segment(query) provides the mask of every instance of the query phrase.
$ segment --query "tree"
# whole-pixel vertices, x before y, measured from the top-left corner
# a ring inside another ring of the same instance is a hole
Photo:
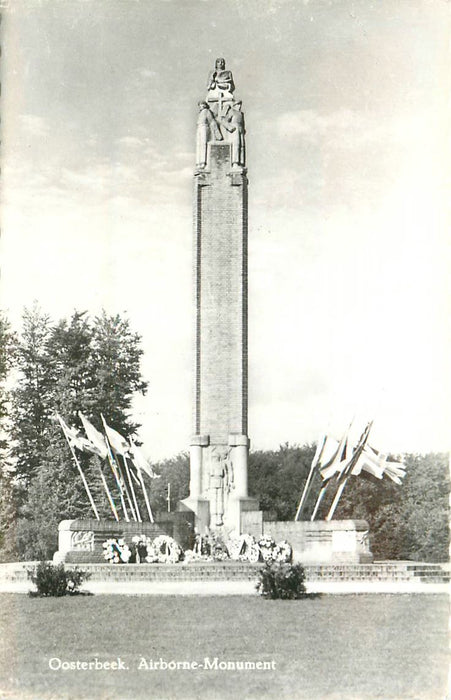
[[[49,347],[51,332],[50,318],[34,306],[32,310],[24,310],[22,335],[17,340],[15,350],[16,369],[18,373],[18,377],[15,388],[11,391],[11,421],[10,436],[12,440],[12,454],[15,459],[15,474],[28,485],[36,473],[38,468],[45,460],[46,451],[50,444],[48,431],[53,411],[53,363]]]
[[[140,335],[131,331],[128,319],[123,319],[118,315],[108,316],[104,311],[101,316],[95,318],[93,328],[91,363],[94,380],[91,388],[89,412],[96,422],[101,412],[109,424],[126,437],[134,434],[139,427],[137,423],[133,422],[130,416],[133,397],[137,393],[145,394],[147,390],[147,382],[142,379],[140,368],[141,357],[143,353]]]
[[[162,476],[157,479],[153,479],[150,484],[149,495],[153,508],[157,511],[167,511],[168,507],[167,496],[167,491],[168,483],[170,483],[170,503],[171,511],[176,509],[177,503],[187,497],[189,492],[189,455],[186,453],[180,453],[173,458],[161,461],[153,465],[154,471]]]
[[[100,413],[115,428],[128,437],[138,426],[130,417],[132,401],[136,392],[145,393],[147,386],[141,375],[140,364],[142,353],[140,336],[131,331],[128,320],[117,315],[109,316],[105,313],[91,321],[85,312],[75,311],[69,320],[63,319],[55,324],[37,308],[24,311],[23,329],[15,348],[17,380],[11,395],[12,406],[10,435],[13,441],[13,456],[15,460],[15,475],[20,493],[26,497],[17,504],[20,508],[17,536],[19,553],[26,557],[33,552],[48,556],[55,549],[58,523],[61,519],[92,516],[86,493],[57,419],[58,413],[71,425],[81,428],[78,411],[82,411],[100,428]],[[78,457],[101,515],[108,516],[110,510],[102,484],[98,457],[78,452]],[[106,469],[107,480],[114,489],[112,474]]]
[[[11,330],[10,324],[4,314],[0,312],[0,473],[7,466],[8,444],[6,432],[6,421],[8,414],[8,409],[9,395],[5,385],[13,363],[13,352],[15,337]]]
[[[429,561],[444,561],[448,559],[449,541],[449,474],[446,454],[405,454],[406,475],[401,486],[395,485],[386,477],[381,481],[363,474],[358,477],[351,477],[335,514],[335,518],[362,518],[368,521],[370,528],[370,538],[373,555],[378,559],[405,559]]]
[[[314,452],[314,446],[306,445],[302,447],[289,445],[285,443],[279,447],[279,451],[258,451],[250,453],[248,473],[249,481],[249,493],[256,497],[260,502],[260,508],[273,514],[276,520],[290,520],[294,518],[303,487],[308,475]]]

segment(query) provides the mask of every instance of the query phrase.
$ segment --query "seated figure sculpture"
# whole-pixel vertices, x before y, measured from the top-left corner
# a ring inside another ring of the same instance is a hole
[[[228,70],[225,70],[225,58],[217,58],[215,64],[215,69],[210,74],[208,80],[207,87],[208,91],[217,89],[218,87],[220,91],[233,93],[235,89],[232,72]]]

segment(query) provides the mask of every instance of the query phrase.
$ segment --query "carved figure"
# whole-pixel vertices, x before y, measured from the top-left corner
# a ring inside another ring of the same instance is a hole
[[[234,92],[235,87],[232,72],[228,70],[225,70],[225,58],[217,58],[215,64],[215,70],[211,72],[208,79],[207,88],[209,90],[214,90],[218,88],[222,91]]]
[[[209,477],[210,507],[210,511],[211,523],[217,526],[223,525],[223,521],[225,501],[225,496],[233,486],[233,473],[229,473],[228,451],[222,452],[212,450],[210,458],[210,473]]]
[[[241,111],[242,102],[240,101],[234,103],[233,107],[227,114],[226,118],[222,122],[222,126],[229,132],[228,139],[232,145],[232,165],[245,165],[245,141],[244,137],[245,133],[245,126],[244,115]]]
[[[222,140],[222,135],[216,122],[215,118],[208,105],[205,101],[198,102],[199,112],[197,123],[197,137],[196,158],[196,162],[199,167],[205,167],[207,160],[207,143],[211,140]]]

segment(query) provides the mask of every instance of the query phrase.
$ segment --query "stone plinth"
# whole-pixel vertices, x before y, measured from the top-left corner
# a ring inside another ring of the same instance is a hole
[[[185,549],[192,547],[194,530],[194,514],[188,511],[182,512],[156,514],[154,523],[146,522],[140,523],[134,522],[88,519],[65,520],[59,523],[58,542],[58,550],[54,556],[54,563],[66,562],[71,563],[98,563],[105,562],[103,554],[103,541],[112,538],[123,538],[129,546],[134,535],[145,535],[153,539],[160,535],[167,535],[172,537]]]
[[[369,546],[369,527],[367,522],[363,520],[332,520],[328,522],[324,521],[263,521],[263,533],[272,536],[275,541],[286,540],[290,543],[293,549],[293,560],[305,564],[371,563],[373,559]]]

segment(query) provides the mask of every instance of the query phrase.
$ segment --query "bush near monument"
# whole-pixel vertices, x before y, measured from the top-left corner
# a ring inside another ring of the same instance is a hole
[[[305,584],[305,570],[301,564],[295,564],[276,562],[267,562],[265,566],[259,573],[259,580],[256,586],[257,590],[262,597],[270,599],[299,599],[307,596],[307,592]]]
[[[37,588],[36,594],[32,591],[30,595],[36,595],[40,597],[58,597],[77,594],[82,583],[89,578],[89,574],[80,570],[65,569],[63,563],[56,566],[42,560],[38,565],[36,570],[29,570],[28,575]]]

